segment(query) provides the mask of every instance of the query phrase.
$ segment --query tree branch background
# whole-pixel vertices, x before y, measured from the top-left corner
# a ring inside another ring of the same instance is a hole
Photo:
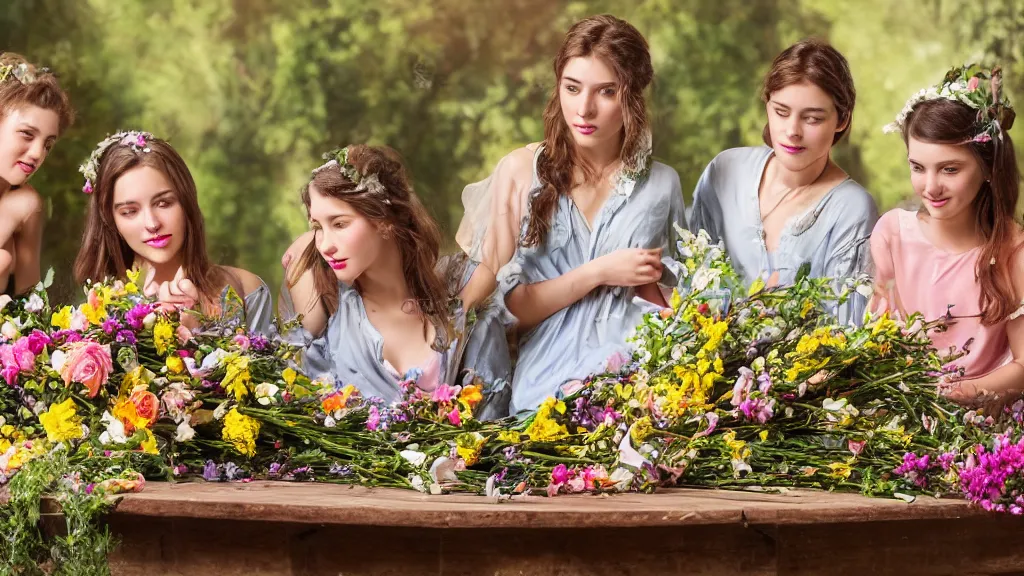
[[[829,40],[849,58],[859,94],[850,137],[834,152],[839,164],[874,194],[883,211],[912,199],[902,140],[880,133],[914,91],[937,81],[948,67],[970,60],[1002,64],[1009,95],[1024,97],[1024,0],[608,0],[585,2],[534,0],[6,0],[0,15],[0,49],[17,51],[58,72],[78,112],[78,122],[59,144],[33,182],[49,203],[42,265],[58,270],[52,298],[81,300],[69,272],[80,243],[86,203],[77,167],[100,139],[119,129],[146,129],[170,140],[187,161],[198,185],[213,260],[250,269],[275,287],[281,283],[280,254],[307,225],[298,192],[322,152],[336,145],[360,142],[389,144],[404,155],[418,191],[451,240],[460,217],[462,186],[485,177],[501,157],[513,148],[542,138],[542,111],[553,83],[551,62],[566,29],[581,16],[608,12],[633,22],[650,41],[657,78],[650,95],[656,157],[678,170],[688,199],[704,166],[723,148],[759,144],[765,111],[757,96],[761,79],[777,52],[798,39],[812,35]],[[1024,119],[1010,132],[1024,149]]]

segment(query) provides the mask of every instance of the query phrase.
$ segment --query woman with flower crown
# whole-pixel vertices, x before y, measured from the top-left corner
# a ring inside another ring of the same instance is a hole
[[[338,386],[353,384],[364,397],[377,397],[390,404],[403,398],[403,383],[411,383],[424,393],[444,392],[440,387],[475,383],[478,387],[462,389],[482,396],[483,403],[473,411],[478,420],[507,416],[511,364],[500,310],[488,302],[462,301],[464,287],[476,267],[461,257],[439,259],[441,240],[439,229],[413,191],[400,157],[391,148],[353,145],[324,156],[330,161],[315,170],[302,195],[313,232],[300,237],[288,252],[301,254],[288,265],[286,315],[301,314],[306,349],[303,368],[312,377],[329,374]]]
[[[937,86],[916,93],[886,132],[900,132],[906,144],[911,183],[923,206],[917,211],[895,209],[881,216],[871,236],[871,249],[876,268],[874,309],[906,318],[909,313],[920,312],[928,322],[945,318],[944,326],[929,334],[940,354],[965,355],[953,361],[957,368],[950,376],[943,376],[942,389],[957,401],[970,402],[987,393],[1008,398],[1024,390],[1024,231],[1017,219],[1020,175],[1010,134],[1015,113],[1001,90],[1001,70],[965,65],[951,70]]]
[[[810,277],[836,278],[834,289],[842,291],[844,282],[869,272],[868,238],[878,215],[873,197],[831,160],[832,149],[851,128],[856,92],[846,59],[833,47],[817,40],[804,40],[786,49],[775,60],[765,78],[762,93],[768,119],[762,135],[766,146],[735,148],[720,153],[707,166],[694,191],[691,228],[706,230],[714,241],[722,241],[733,264],[748,285],[759,279],[782,284],[791,284],[806,263]],[[868,299],[854,291],[845,304],[834,311],[842,321],[861,321]]]
[[[60,86],[55,76],[46,69],[38,69],[17,54],[1,53],[0,58],[0,294],[8,297],[24,293],[39,282],[43,219],[43,203],[38,193],[25,183],[42,165],[59,136],[73,123],[74,114],[67,96]]]
[[[269,335],[273,313],[270,290],[259,277],[245,270],[213,264],[207,256],[203,217],[200,211],[196,186],[185,162],[169,143],[146,132],[118,132],[102,141],[80,170],[87,179],[82,191],[91,196],[81,248],[74,265],[75,280],[80,283],[112,277],[124,278],[129,269],[143,267],[148,269],[143,290],[168,307],[183,310],[197,308],[207,316],[218,316],[233,308],[233,301],[229,296],[231,290],[241,298],[244,305],[244,322],[250,331]]]
[[[467,187],[463,195],[466,212],[456,240],[481,266],[471,288],[485,294],[496,282],[510,312],[517,318],[520,338],[513,388],[513,411],[535,410],[547,397],[570,391],[589,375],[614,369],[631,354],[626,340],[646,311],[667,305],[658,284],[676,284],[666,265],[676,226],[687,226],[678,174],[670,167],[650,160],[651,138],[643,93],[654,74],[647,42],[635,27],[611,15],[587,18],[571,27],[554,62],[555,85],[545,111],[545,142],[515,150],[502,159],[489,179]]]

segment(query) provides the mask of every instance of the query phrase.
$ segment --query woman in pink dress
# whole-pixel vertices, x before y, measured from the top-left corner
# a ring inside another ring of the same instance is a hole
[[[907,147],[912,186],[924,205],[918,212],[897,209],[882,215],[871,236],[872,256],[877,270],[873,309],[902,317],[918,311],[929,321],[945,317],[947,330],[929,333],[940,354],[965,354],[954,362],[958,369],[952,377],[944,377],[941,389],[957,402],[970,403],[982,396],[1007,397],[1024,390],[1024,323],[1021,304],[1024,293],[1024,234],[1016,218],[1020,177],[1009,133],[1015,114],[1000,90],[1000,72],[971,66],[952,69],[938,86],[923,90],[913,97],[887,131],[901,131]]]

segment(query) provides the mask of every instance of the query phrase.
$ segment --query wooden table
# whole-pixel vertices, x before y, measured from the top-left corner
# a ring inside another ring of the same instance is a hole
[[[126,496],[108,521],[124,541],[111,561],[114,575],[341,575],[398,574],[489,575],[550,574],[568,575],[673,574],[1024,574],[1024,519],[988,513],[960,501],[920,498],[913,503],[815,491],[791,491],[783,494],[679,489],[650,494],[538,497],[499,502],[476,496],[430,496],[411,491],[303,483],[254,482],[247,484],[148,484],[143,493]]]

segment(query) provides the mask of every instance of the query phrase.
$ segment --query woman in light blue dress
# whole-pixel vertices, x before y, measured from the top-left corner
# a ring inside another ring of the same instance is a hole
[[[747,284],[758,278],[783,285],[792,283],[801,267],[809,264],[809,276],[833,278],[837,294],[846,282],[870,271],[869,237],[878,215],[873,197],[830,159],[831,148],[849,131],[855,100],[853,81],[845,58],[831,46],[817,41],[802,41],[780,54],[766,77],[763,93],[768,119],[763,136],[767,146],[730,149],[719,154],[707,167],[696,186],[690,220],[692,230],[705,229],[715,241],[723,241],[726,252]],[[843,321],[860,322],[867,304],[866,297],[853,292],[845,304],[832,311]]]
[[[131,131],[114,134],[101,142],[80,169],[87,181],[82,191],[91,196],[81,247],[74,265],[76,282],[99,281],[109,277],[125,278],[127,270],[134,267],[149,268],[144,290],[165,305],[182,309],[198,307],[204,314],[221,317],[225,324],[244,325],[251,332],[271,336],[273,311],[270,290],[258,276],[243,269],[213,264],[207,256],[203,221],[195,183],[184,161],[171,145],[147,132]],[[227,297],[233,291],[242,301],[241,310],[234,298]]]
[[[302,194],[314,232],[300,237],[288,252],[299,256],[290,259],[284,316],[302,315],[301,344],[305,346],[302,368],[311,377],[330,376],[336,386],[354,385],[365,398],[379,398],[389,404],[403,399],[403,382],[411,381],[423,392],[432,393],[440,387],[473,384],[482,386],[483,402],[472,411],[477,420],[504,417],[508,412],[511,367],[502,312],[489,300],[465,301],[460,297],[477,266],[462,255],[439,258],[440,231],[413,192],[398,155],[388,148],[354,145],[328,155],[331,160],[316,170]]]
[[[512,396],[513,412],[535,410],[547,397],[570,391],[579,382],[631,356],[627,338],[642,319],[643,313],[667,305],[659,284],[674,286],[668,252],[674,244],[674,225],[687,226],[679,178],[672,168],[650,160],[650,136],[642,92],[654,76],[645,39],[632,25],[611,16],[598,16],[581,21],[571,28],[555,61],[556,85],[545,113],[545,143],[515,150],[504,158],[486,181],[469,186],[463,194],[466,213],[457,239],[473,259],[481,262],[480,274],[491,273],[507,306],[519,323],[519,344]]]

